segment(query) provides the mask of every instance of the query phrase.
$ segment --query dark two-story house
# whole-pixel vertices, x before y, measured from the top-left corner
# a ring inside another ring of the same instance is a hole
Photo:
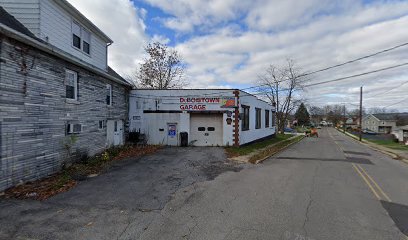
[[[113,42],[108,36],[65,0],[0,0],[0,150],[0,191],[19,183],[42,178],[59,170],[63,164],[73,159],[76,153],[93,155],[111,146],[124,144],[124,127],[127,120],[129,84],[107,65],[108,48]]]

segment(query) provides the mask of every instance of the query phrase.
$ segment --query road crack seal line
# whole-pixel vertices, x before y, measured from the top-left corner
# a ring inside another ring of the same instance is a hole
[[[311,189],[309,193],[309,199],[305,214],[304,222],[303,223],[302,228],[305,234],[306,239],[308,237],[308,233],[306,227],[307,222],[308,224],[309,218],[309,214],[311,206],[313,202],[313,200],[312,196],[315,189],[315,181],[317,174],[318,170],[320,167],[320,163],[316,166],[312,180],[312,184]]]
[[[197,217],[193,216],[189,216],[193,219],[194,225],[193,227],[188,227],[188,229],[189,233],[185,235],[182,236],[182,238],[185,238],[190,239],[191,235],[194,231],[193,230],[198,226],[198,222],[196,220]]]

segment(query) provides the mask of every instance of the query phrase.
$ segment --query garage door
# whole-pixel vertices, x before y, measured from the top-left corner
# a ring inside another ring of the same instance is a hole
[[[196,146],[223,146],[223,119],[222,114],[190,114],[190,133],[189,142],[191,142]]]

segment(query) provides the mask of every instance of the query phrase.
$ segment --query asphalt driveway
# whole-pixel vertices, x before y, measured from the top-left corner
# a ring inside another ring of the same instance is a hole
[[[0,239],[118,239],[125,231],[128,235],[130,228],[133,236],[139,235],[160,212],[176,191],[197,182],[211,180],[222,173],[228,171],[239,171],[246,166],[227,161],[223,148],[208,148],[192,147],[190,148],[165,148],[154,154],[136,159],[129,159],[121,161],[112,166],[107,173],[83,182],[73,189],[42,202],[29,200],[0,199]]]

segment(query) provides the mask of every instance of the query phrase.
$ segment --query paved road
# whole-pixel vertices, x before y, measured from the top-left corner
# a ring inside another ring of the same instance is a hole
[[[7,228],[0,237],[12,236],[17,239],[209,239],[259,239],[314,240],[337,239],[404,240],[408,239],[402,232],[408,235],[408,165],[392,159],[360,144],[331,128],[320,129],[320,138],[307,138],[261,164],[254,166],[246,166],[239,172],[226,172],[213,179],[208,177],[186,187],[180,187],[167,204],[158,204],[154,198],[150,200],[155,204],[146,204],[147,209],[139,209],[138,193],[133,194],[125,191],[136,191],[134,186],[122,187],[116,183],[118,177],[137,185],[138,180],[132,178],[132,171],[136,171],[138,167],[134,166],[129,170],[119,170],[100,177],[108,182],[96,179],[87,184],[107,184],[108,188],[99,187],[92,191],[92,187],[85,184],[66,194],[66,198],[61,195],[47,203],[11,201],[0,202],[0,230]],[[162,175],[174,168],[173,163],[168,167],[160,161]],[[93,196],[101,192],[101,197],[89,196],[81,201],[74,197],[81,198],[89,190]],[[183,160],[195,159],[196,152],[185,153]],[[157,161],[169,154],[164,153],[151,157]],[[184,178],[191,171],[195,174],[203,172],[188,170],[180,175]],[[155,188],[152,196],[159,194],[161,187]],[[145,176],[143,183],[148,183],[149,176]],[[150,169],[147,161],[144,168]],[[205,169],[212,169],[210,164]],[[151,178],[159,176],[150,174]],[[149,201],[147,196],[143,202]],[[103,204],[104,198],[108,204]],[[162,180],[156,182],[161,185]]]
[[[394,240],[407,238],[400,231],[408,232],[408,183],[408,166],[361,145],[331,128],[321,129],[319,138],[308,138],[295,145],[261,165],[235,173],[227,173],[220,176],[213,181],[197,184],[178,193],[172,201],[161,212],[161,216],[153,220],[140,239],[313,239],[347,239]],[[131,239],[131,232],[128,236]]]
[[[211,180],[225,171],[239,171],[246,165],[239,165],[233,162],[226,161],[225,153],[223,148],[212,148],[195,147],[191,148],[164,148],[154,154],[135,159],[130,159],[117,162],[106,173],[94,178],[81,182],[73,189],[42,202],[38,201],[7,199],[0,199],[0,240],[22,239],[39,240],[74,239],[95,240],[102,239],[122,239],[122,234],[132,233],[132,239],[141,234],[153,219],[160,216],[160,212],[175,192],[197,182]]]

